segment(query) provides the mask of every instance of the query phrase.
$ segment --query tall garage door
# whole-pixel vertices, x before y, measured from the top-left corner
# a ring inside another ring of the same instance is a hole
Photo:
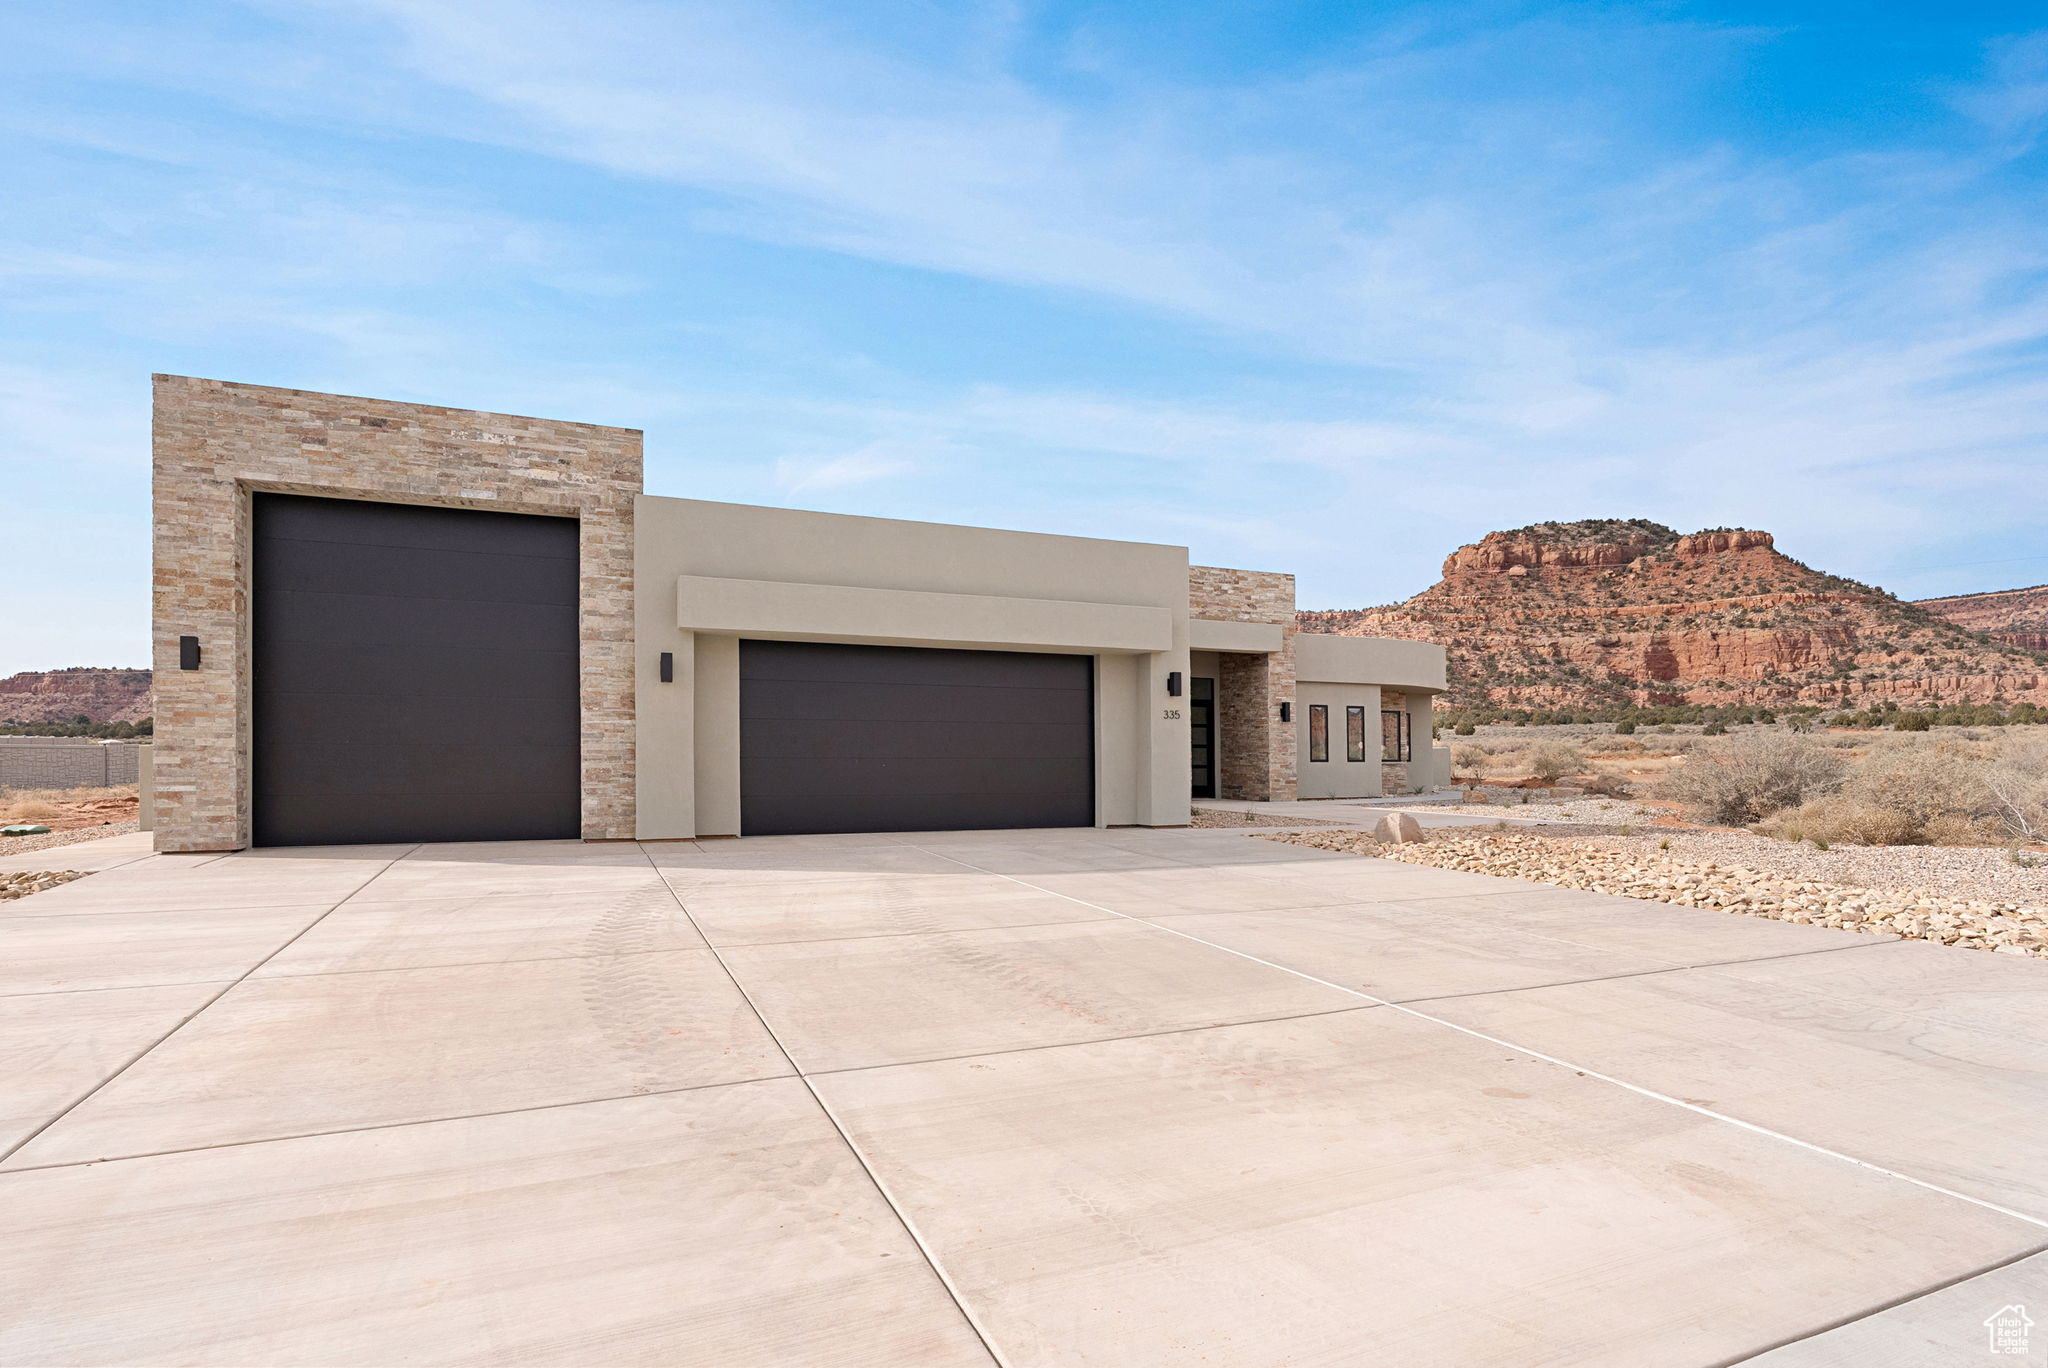
[[[565,838],[579,835],[578,523],[571,519],[257,493],[254,497],[252,648],[253,836],[258,845]]]
[[[1092,658],[1086,656],[747,641],[740,647],[742,831],[744,835],[1071,826],[1093,824]]]

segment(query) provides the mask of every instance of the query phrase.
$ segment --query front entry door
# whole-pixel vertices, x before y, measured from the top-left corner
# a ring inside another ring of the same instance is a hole
[[[1189,708],[1191,743],[1192,797],[1216,797],[1215,784],[1214,705],[1215,680],[1207,678],[1192,678],[1190,682],[1190,701]]]

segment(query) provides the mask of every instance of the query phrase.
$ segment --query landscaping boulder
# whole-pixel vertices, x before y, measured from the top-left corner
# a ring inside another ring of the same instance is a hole
[[[1376,824],[1373,833],[1375,839],[1382,843],[1393,844],[1420,842],[1425,839],[1420,823],[1411,814],[1395,812],[1382,816]]]

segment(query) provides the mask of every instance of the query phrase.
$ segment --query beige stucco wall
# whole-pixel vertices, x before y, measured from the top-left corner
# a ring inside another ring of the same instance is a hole
[[[1183,825],[1188,819],[1186,701],[1166,697],[1166,674],[1187,669],[1187,569],[1185,548],[789,510],[642,495],[636,511],[639,788],[638,832],[644,840],[739,833],[738,639],[758,637],[972,649],[1054,650],[1096,658],[1097,822],[1106,825]],[[675,683],[659,683],[659,655],[675,655]]]
[[[1304,799],[1374,797],[1382,795],[1380,689],[1370,684],[1302,683],[1296,683],[1296,735],[1298,760],[1297,797]],[[1317,704],[1329,707],[1329,761],[1319,763],[1310,759],[1309,729],[1310,709]],[[1348,759],[1345,709],[1350,706],[1364,707],[1366,726],[1364,760],[1354,762]]]
[[[1446,653],[1438,644],[1401,639],[1349,637],[1301,632],[1294,641],[1303,717],[1298,732],[1301,756],[1307,756],[1306,701],[1358,702],[1361,690],[1370,689],[1374,699],[1369,714],[1369,762],[1352,768],[1374,770],[1369,792],[1335,791],[1360,787],[1359,776],[1321,772],[1339,769],[1334,760],[1327,766],[1301,761],[1301,797],[1349,797],[1424,792],[1448,780],[1439,778],[1429,740],[1433,697],[1445,687]],[[1409,714],[1412,761],[1381,764],[1379,710],[1396,708]],[[1333,707],[1333,729],[1342,711]]]
[[[580,523],[582,828],[587,839],[630,838],[634,833],[633,504],[641,479],[641,435],[637,430],[163,375],[154,378],[154,693],[155,843],[161,851],[232,851],[250,843],[248,638],[250,494],[261,491],[578,517]],[[202,668],[180,670],[178,637],[200,637]]]
[[[1286,650],[1286,628],[1278,623],[1246,621],[1222,621],[1190,616],[1190,644],[1192,649],[1222,652],[1274,653]]]
[[[943,639],[972,640],[993,649],[1075,652],[1152,652],[1172,650],[1174,617],[1164,606],[1045,599],[1021,595],[992,595],[686,575],[676,579],[676,625],[688,630],[744,635],[750,638],[812,641],[831,636],[856,636],[865,641],[916,644]]]
[[[1433,643],[1393,638],[1355,637],[1303,632],[1295,636],[1296,675],[1300,680],[1371,683],[1389,687],[1441,693],[1446,687],[1447,656],[1444,647]]]

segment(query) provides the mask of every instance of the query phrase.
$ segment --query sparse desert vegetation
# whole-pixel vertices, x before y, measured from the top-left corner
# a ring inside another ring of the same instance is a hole
[[[136,830],[139,805],[136,785],[63,789],[0,789],[0,825],[27,824],[50,826],[49,834],[0,838],[0,854],[23,853]]]
[[[0,789],[0,822],[52,822],[88,818],[94,823],[104,819],[99,813],[116,808],[125,809],[124,815],[132,815],[137,802],[136,785],[63,789]]]
[[[2026,846],[2048,839],[2048,728],[1940,728],[1894,732],[1805,732],[1783,725],[1742,727],[1723,734],[1585,735],[1582,727],[1514,729],[1519,735],[1463,738],[1452,747],[1453,775],[1479,798],[1498,801],[1513,789],[1557,789],[1559,796],[1644,794],[1675,820],[1720,827],[1742,827],[1780,840],[1828,845]]]
[[[1641,861],[1657,878],[1713,870],[1717,879],[1754,878],[1770,885],[1825,884],[1843,906],[1851,889],[1878,890],[1907,910],[1957,903],[1959,917],[1980,915],[1969,907],[2048,907],[2048,727],[1938,727],[1925,731],[1806,731],[1786,722],[1708,735],[1699,727],[1620,734],[1586,725],[1484,728],[1453,745],[1453,773],[1472,801],[1497,805],[1508,830],[1542,835],[1558,852],[1534,863],[1503,834],[1472,838],[1480,846],[1502,844],[1503,873],[1518,859],[1533,870],[1559,861],[1620,859]],[[1553,782],[1539,749],[1561,744],[1578,747],[1584,767]],[[1477,848],[1458,857],[1487,863]]]
[[[1696,819],[1718,825],[1746,825],[1840,788],[1849,765],[1843,754],[1800,734],[1758,728],[1708,745],[1691,748],[1682,763],[1662,780],[1659,793],[1687,807]]]

